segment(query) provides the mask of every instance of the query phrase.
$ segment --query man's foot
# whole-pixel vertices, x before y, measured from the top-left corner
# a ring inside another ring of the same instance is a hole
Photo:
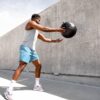
[[[5,99],[9,100],[13,100],[12,96],[12,92],[11,92],[7,89],[5,93],[4,94]]]
[[[33,90],[36,91],[44,92],[42,91],[44,91],[41,85],[35,85]]]

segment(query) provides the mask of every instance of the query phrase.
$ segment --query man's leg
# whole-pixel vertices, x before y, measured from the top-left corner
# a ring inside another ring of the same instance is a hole
[[[20,61],[19,64],[18,68],[17,68],[12,77],[12,80],[10,84],[5,93],[5,97],[10,100],[12,100],[11,97],[11,96],[13,92],[14,84],[17,80],[19,77],[21,73],[24,69],[26,67],[27,63]]]
[[[40,83],[41,70],[41,66],[42,68],[40,61],[38,60],[36,60],[32,62],[35,66],[35,83],[34,90],[41,91],[43,91],[42,87]]]
[[[20,61],[19,64],[18,68],[16,70],[13,75],[12,80],[15,80],[16,81],[19,77],[21,73],[24,69],[26,66],[28,64],[22,61]]]

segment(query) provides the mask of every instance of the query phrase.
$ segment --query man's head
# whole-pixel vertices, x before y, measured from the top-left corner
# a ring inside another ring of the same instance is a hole
[[[31,16],[31,20],[33,20],[37,22],[39,25],[41,18],[42,17],[38,14],[34,14]]]

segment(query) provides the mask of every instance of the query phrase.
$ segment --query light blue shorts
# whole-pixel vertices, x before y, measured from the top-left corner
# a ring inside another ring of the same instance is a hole
[[[20,48],[20,59],[19,57],[20,61],[22,61],[28,63],[39,59],[39,57],[36,51],[31,49],[28,47],[24,45],[21,45]]]

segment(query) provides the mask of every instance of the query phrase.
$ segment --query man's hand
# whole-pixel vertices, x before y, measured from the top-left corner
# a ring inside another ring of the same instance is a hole
[[[51,41],[56,43],[57,42],[58,43],[63,41],[64,40],[59,38],[55,40],[53,40]]]
[[[46,38],[43,34],[39,34],[38,37],[39,39],[45,42],[52,43],[58,43],[62,41],[64,40],[60,38],[57,39],[54,39]]]

